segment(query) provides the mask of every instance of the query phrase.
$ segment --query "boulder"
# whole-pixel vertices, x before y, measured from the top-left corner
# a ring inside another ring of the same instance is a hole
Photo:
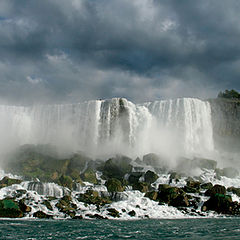
[[[182,189],[175,187],[166,187],[168,188],[163,188],[159,193],[159,198],[160,202],[163,202],[168,204],[169,205],[176,207],[185,207],[189,206],[188,198],[187,198],[186,194]]]
[[[89,204],[93,204],[99,206],[100,206],[111,203],[110,199],[107,197],[103,197],[99,196],[98,192],[93,190],[87,190],[86,193],[80,194],[79,193],[78,200],[78,201],[83,202]]]
[[[233,192],[231,193],[238,195],[236,196],[240,197],[240,188],[230,187],[228,188],[227,189],[228,192]]]
[[[14,184],[19,184],[23,181],[22,180],[9,178],[10,177],[5,176],[1,181],[0,179],[0,188],[1,188],[13,185]]]
[[[107,160],[102,167],[98,168],[101,172],[102,170],[103,175],[106,179],[111,178],[118,178],[116,179],[122,180],[126,174],[130,173],[132,170],[132,166],[130,163],[132,160],[130,158],[123,156],[117,156],[117,157]]]
[[[161,157],[153,153],[150,153],[143,156],[143,162],[147,165],[149,165],[155,167],[164,167],[165,165],[164,161],[162,160],[164,159],[159,158]]]
[[[33,216],[34,217],[44,219],[49,219],[54,217],[51,215],[49,215],[45,213],[42,211],[38,211],[34,213]]]
[[[48,200],[44,200],[43,202],[43,206],[44,204],[46,206],[48,210],[52,211],[53,209],[51,204]]]
[[[132,217],[136,216],[136,212],[133,210],[132,210],[128,212],[128,215]]]
[[[146,197],[152,200],[157,201],[158,199],[158,192],[156,191],[152,191],[148,192],[143,196]]]
[[[110,178],[112,179],[107,180],[105,184],[109,192],[123,192],[124,190],[123,186],[122,185],[121,181],[115,178]]]
[[[208,189],[205,193],[205,196],[213,196],[218,193],[219,194],[225,195],[226,193],[226,188],[224,186],[220,185],[216,184],[218,185],[214,185],[212,188]]]
[[[183,189],[185,192],[192,193],[198,193],[200,188],[200,184],[202,184],[198,181],[194,181],[193,179],[188,179],[187,182],[186,187],[185,185]]]
[[[133,185],[133,190],[137,190],[144,193],[148,192],[149,188],[149,184],[145,182],[139,182]]]
[[[144,173],[140,172],[133,172],[129,175],[128,180],[128,181],[130,184],[134,184],[138,182],[140,177],[142,177],[142,174]]]
[[[211,189],[213,186],[214,185],[210,182],[206,183],[204,183],[200,185],[200,188],[203,189]]]
[[[98,181],[96,177],[96,173],[92,169],[88,168],[85,172],[81,174],[81,176],[82,180],[90,183],[97,184],[98,182]]]
[[[58,184],[64,187],[66,187],[70,189],[71,190],[73,186],[73,181],[71,177],[69,176],[63,175],[59,178],[58,183]]]
[[[144,176],[144,180],[145,182],[150,184],[154,182],[158,179],[158,175],[152,171],[148,170],[145,174]]]
[[[205,169],[216,169],[217,163],[215,160],[208,159],[202,158],[194,158],[193,161],[193,167],[197,167]]]
[[[117,218],[115,217],[119,218],[120,216],[120,214],[116,209],[112,208],[108,208],[107,211],[109,212],[108,215]]]
[[[19,218],[23,217],[23,213],[20,208],[17,202],[13,200],[9,199],[3,199],[5,200],[0,200],[0,217],[15,218]]]
[[[215,211],[218,213],[227,214],[239,214],[239,209],[238,204],[232,202],[231,196],[226,195],[217,193],[210,197],[210,199],[205,202],[202,207],[202,211],[206,211],[210,210]]]

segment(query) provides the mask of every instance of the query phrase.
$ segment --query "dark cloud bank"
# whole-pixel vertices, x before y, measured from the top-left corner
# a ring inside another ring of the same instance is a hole
[[[0,100],[20,104],[43,102],[74,102],[87,99],[109,98],[117,96],[126,97],[135,102],[139,102],[171,97],[192,96],[206,98],[215,96],[221,90],[228,88],[240,89],[240,19],[240,0],[204,0],[200,1],[182,0],[51,0],[32,1],[24,0],[0,0]]]

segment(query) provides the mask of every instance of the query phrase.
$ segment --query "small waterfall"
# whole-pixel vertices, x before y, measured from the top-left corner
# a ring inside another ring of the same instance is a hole
[[[65,188],[54,183],[50,183],[34,182],[23,182],[22,184],[24,188],[25,188],[28,190],[37,192],[40,195],[42,195],[56,197],[62,197],[70,192]]]
[[[0,153],[10,145],[37,144],[51,144],[56,146],[63,151],[77,151],[81,150],[91,154],[108,154],[119,153],[131,155],[140,155],[151,152],[161,153],[162,152],[175,152],[180,155],[210,152],[214,150],[214,146],[212,134],[211,109],[209,102],[191,98],[184,98],[172,100],[165,100],[142,104],[134,104],[122,98],[115,98],[107,100],[103,100],[89,101],[75,104],[55,105],[47,105],[27,107],[11,106],[0,106],[0,132],[1,136],[0,143],[1,148]]]

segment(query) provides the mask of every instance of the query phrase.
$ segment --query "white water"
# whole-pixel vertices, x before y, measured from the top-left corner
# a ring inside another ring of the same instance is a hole
[[[56,146],[63,151],[86,151],[89,155],[110,154],[120,153],[131,156],[140,156],[149,152],[153,152],[173,157],[183,155],[199,155],[204,156],[210,154],[214,151],[214,146],[212,133],[211,112],[210,103],[197,99],[187,98],[159,101],[140,105],[136,105],[125,99],[114,98],[109,100],[102,100],[90,101],[76,104],[58,105],[50,105],[26,107],[16,106],[0,106],[0,151],[4,151],[11,146],[16,146],[26,144],[51,144]]]

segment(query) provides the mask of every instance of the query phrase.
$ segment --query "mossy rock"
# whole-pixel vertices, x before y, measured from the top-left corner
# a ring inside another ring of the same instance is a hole
[[[159,201],[162,202],[163,202],[175,207],[185,207],[189,206],[188,198],[187,198],[186,194],[182,189],[175,187],[166,187],[168,188],[163,188],[159,193]]]
[[[55,206],[59,209],[59,211],[63,212],[68,214],[68,213],[73,211],[77,209],[77,205],[73,203],[72,204],[72,200],[71,196],[65,195],[67,196],[62,197]]]
[[[25,199],[20,199],[22,200],[19,200],[18,204],[19,206],[21,211],[25,213],[27,213],[31,212],[32,208],[31,210],[31,207],[26,205],[25,203]]]
[[[145,174],[144,177],[145,182],[150,183],[150,184],[154,182],[158,179],[158,175],[152,171],[148,170]]]
[[[214,196],[216,194],[220,194],[225,195],[226,193],[226,188],[224,186],[216,184],[216,186],[215,184],[212,188],[208,189],[205,193],[205,196]]]
[[[19,218],[23,217],[23,213],[20,208],[18,204],[18,203],[13,200],[7,199],[3,199],[5,200],[0,200],[0,217],[15,218]]]
[[[139,190],[141,192],[145,193],[149,191],[149,184],[145,182],[139,182],[133,185],[133,190]]]
[[[211,189],[213,186],[214,185],[210,182],[206,183],[204,183],[200,185],[200,188],[203,189]]]
[[[238,195],[236,196],[240,197],[240,188],[230,187],[228,188],[227,189],[228,192],[233,192],[231,193]]]
[[[44,204],[46,206],[48,210],[52,211],[53,209],[51,204],[48,200],[44,200],[43,202],[43,206]]]
[[[122,180],[126,174],[131,172],[132,170],[132,165],[130,164],[131,160],[130,158],[123,156],[117,156],[116,158],[112,158],[106,161],[103,166],[98,169],[103,172],[103,176],[107,179],[112,178],[116,178],[120,180]]]
[[[108,208],[107,211],[109,212],[108,215],[114,217],[115,218],[119,218],[120,216],[120,214],[116,209],[112,208]]]
[[[95,184],[99,183],[98,182],[98,181],[96,177],[96,173],[91,169],[87,169],[82,175],[81,173],[81,177],[83,181]]]
[[[115,178],[110,178],[112,179],[107,180],[105,184],[109,192],[123,192],[124,190],[123,186],[122,185],[121,181]]]
[[[22,180],[9,178],[10,177],[5,176],[1,181],[0,179],[0,188],[1,188],[13,185],[14,184],[19,184],[23,181]]]
[[[71,177],[69,176],[63,175],[59,178],[58,183],[58,184],[64,187],[66,187],[70,189],[72,189],[73,185],[73,181]]]
[[[158,189],[158,191],[162,192],[160,191],[166,191],[164,190],[171,187],[171,186],[167,184],[159,184]]]
[[[152,200],[157,201],[158,199],[158,195],[160,194],[156,191],[152,191],[148,192],[143,196],[146,197]]]
[[[100,197],[97,191],[91,190],[87,190],[86,193],[81,194],[80,193],[78,197],[78,201],[83,202],[89,204],[93,204],[99,206],[106,205],[104,204],[109,204],[112,202],[108,199],[110,198],[104,197]]]
[[[141,172],[133,172],[129,175],[128,180],[129,184],[134,184],[138,182],[140,177],[144,174]]]
[[[42,211],[38,211],[34,213],[33,216],[34,217],[42,219],[50,219],[54,217],[51,215],[49,215],[45,213]]]
[[[202,207],[203,212],[204,211],[206,211],[210,210],[215,211],[218,213],[228,214],[232,214],[233,212],[232,213],[233,208],[232,207],[233,205],[231,196],[230,196],[223,194],[217,193],[212,195],[211,195],[210,199],[205,202]]]

